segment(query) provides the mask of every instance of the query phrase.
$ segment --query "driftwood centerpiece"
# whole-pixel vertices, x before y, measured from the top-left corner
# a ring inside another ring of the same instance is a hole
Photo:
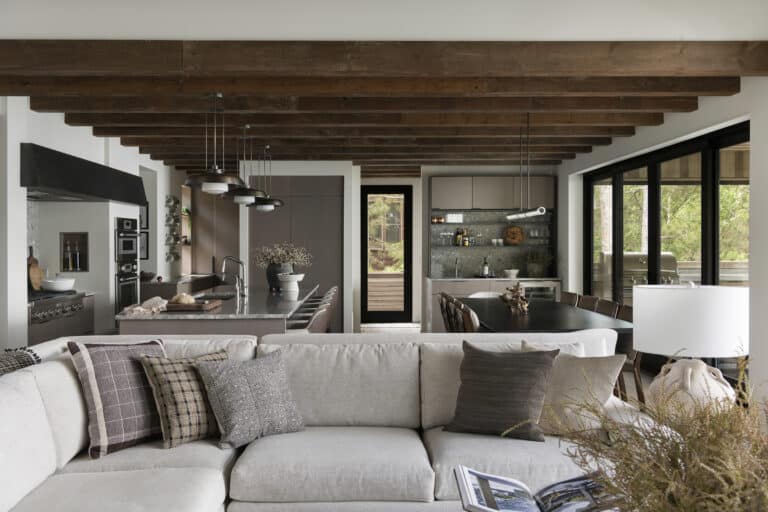
[[[523,315],[527,315],[529,306],[528,300],[525,297],[524,292],[519,283],[517,283],[514,287],[505,289],[508,290],[500,296],[501,300],[505,302],[513,313],[519,313]]]

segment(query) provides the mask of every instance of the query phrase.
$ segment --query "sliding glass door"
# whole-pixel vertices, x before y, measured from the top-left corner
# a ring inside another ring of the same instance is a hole
[[[749,122],[599,169],[585,176],[585,258],[584,273],[585,293],[632,304],[632,286],[640,284],[674,284],[691,282],[701,284],[748,285],[749,241]]]

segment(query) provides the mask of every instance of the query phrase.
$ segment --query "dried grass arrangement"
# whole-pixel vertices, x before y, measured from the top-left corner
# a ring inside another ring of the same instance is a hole
[[[290,243],[281,243],[270,246],[264,246],[254,251],[253,262],[257,268],[265,268],[271,264],[292,264],[303,267],[310,267],[312,263],[312,255],[305,247],[298,247]]]
[[[596,471],[596,480],[618,499],[617,506],[621,511],[652,512],[693,512],[768,511],[768,439],[763,428],[766,404],[752,402],[748,408],[740,404],[749,403],[750,392],[743,392],[738,403],[713,401],[698,402],[689,407],[682,407],[674,400],[662,399],[644,410],[646,416],[636,415],[631,422],[608,413],[600,406],[579,403],[574,411],[582,420],[578,429],[558,432],[565,440],[576,445],[568,450],[571,457],[586,473]],[[596,420],[603,429],[595,429]]]

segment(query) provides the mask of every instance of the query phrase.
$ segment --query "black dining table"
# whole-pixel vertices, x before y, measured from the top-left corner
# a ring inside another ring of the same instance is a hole
[[[529,310],[527,316],[513,311],[499,298],[462,298],[461,301],[475,311],[483,328],[488,331],[495,332],[567,332],[579,330],[601,328],[614,330],[621,334],[631,333],[633,327],[632,323],[558,302],[542,301],[533,301],[529,303]]]

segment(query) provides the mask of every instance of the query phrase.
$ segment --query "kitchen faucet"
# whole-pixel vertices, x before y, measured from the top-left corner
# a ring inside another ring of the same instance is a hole
[[[454,272],[454,277],[457,278],[459,277],[458,272],[459,261],[459,257],[456,257],[455,259]]]
[[[233,256],[225,256],[222,261],[221,273],[223,282],[225,279],[227,274],[226,269],[228,260],[238,265],[242,270],[242,278],[239,269],[237,274],[235,274],[236,282],[236,291],[239,296],[246,297],[248,285],[247,280],[247,271],[243,261]]]

